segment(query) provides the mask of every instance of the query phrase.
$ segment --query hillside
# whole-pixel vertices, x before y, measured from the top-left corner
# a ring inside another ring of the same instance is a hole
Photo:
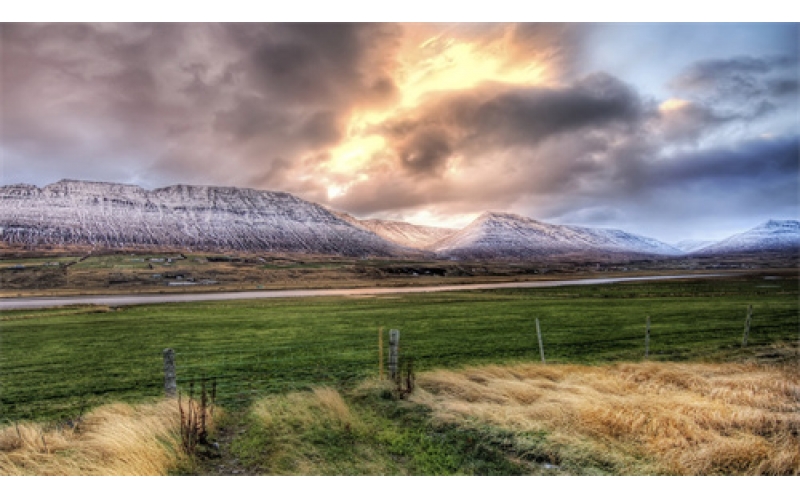
[[[706,240],[686,239],[677,242],[671,245],[687,253],[695,252],[700,250],[717,242],[713,240]]]
[[[678,255],[682,254],[681,250],[656,240],[614,229],[601,229],[549,224],[512,214],[489,212],[484,214],[463,229],[441,240],[431,248],[441,255],[468,258],[523,258],[539,256],[590,254],[600,255],[607,254],[633,254]]]
[[[746,253],[769,251],[800,251],[800,221],[794,220],[770,220],[745,232],[737,234],[711,245],[699,249],[696,253],[705,254]]]
[[[355,256],[387,256],[402,253],[402,249],[370,232],[347,223],[325,208],[287,193],[223,187],[176,185],[149,191],[133,185],[64,180],[41,188],[29,185],[0,186],[0,230],[3,242],[30,247],[80,245],[112,249],[147,248],[162,248],[220,251],[277,251]]]
[[[345,213],[338,214],[351,224],[372,232],[385,239],[402,246],[423,250],[428,250],[440,240],[457,232],[455,229],[413,224],[405,222],[377,219],[357,219]]]

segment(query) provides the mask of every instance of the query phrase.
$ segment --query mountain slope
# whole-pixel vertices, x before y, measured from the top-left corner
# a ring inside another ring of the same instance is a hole
[[[352,224],[374,233],[384,239],[406,247],[422,250],[426,250],[440,240],[459,231],[455,229],[412,224],[406,222],[376,219],[369,219],[361,220],[344,213],[336,214]]]
[[[0,237],[4,243],[33,246],[46,245],[86,245],[105,248],[174,248],[198,250],[279,251],[359,256],[374,255],[394,255],[403,250],[370,232],[347,223],[322,206],[308,202],[287,193],[223,187],[176,185],[150,191],[132,185],[65,180],[40,188],[29,185],[0,186]]]
[[[484,214],[460,231],[438,242],[432,249],[444,256],[471,258],[518,258],[574,254],[607,253],[617,253],[669,255],[679,255],[683,253],[678,249],[659,241],[618,230],[588,228],[573,226],[547,224],[531,219],[511,214],[489,212]]]
[[[762,224],[742,233],[737,234],[712,245],[703,248],[696,252],[702,254],[740,253],[767,251],[781,251],[800,250],[800,221],[794,220],[770,220]]]
[[[700,250],[715,243],[715,240],[703,240],[685,239],[687,240],[682,240],[671,245],[687,253],[699,251]]]

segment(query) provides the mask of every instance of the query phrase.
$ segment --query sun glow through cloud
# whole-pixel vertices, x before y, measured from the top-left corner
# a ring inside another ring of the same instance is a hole
[[[666,113],[679,110],[687,107],[692,104],[688,101],[680,99],[672,98],[663,102],[659,105],[659,109],[662,113]]]
[[[536,62],[525,61],[517,62],[510,60],[510,55],[505,51],[492,47],[482,47],[477,44],[468,42],[459,42],[453,39],[436,37],[427,41],[420,47],[433,53],[427,58],[409,63],[411,67],[402,70],[398,84],[402,95],[401,105],[405,107],[414,107],[427,94],[434,92],[462,90],[473,88],[484,82],[490,81],[515,84],[530,85],[542,83],[546,74],[544,66]]]
[[[351,113],[344,140],[328,152],[328,160],[320,165],[327,171],[355,175],[373,167],[377,157],[388,153],[386,140],[379,131],[379,125],[394,117],[423,105],[426,97],[435,94],[472,89],[488,82],[526,86],[544,85],[553,83],[547,64],[534,59],[516,59],[507,36],[500,40],[481,44],[443,35],[425,37],[417,34],[416,42],[408,42],[398,55],[398,63],[392,75],[399,95],[393,103],[380,109],[355,110]],[[343,196],[358,181],[345,184],[332,184],[327,190],[329,199]],[[457,175],[461,159],[448,162],[447,175]]]

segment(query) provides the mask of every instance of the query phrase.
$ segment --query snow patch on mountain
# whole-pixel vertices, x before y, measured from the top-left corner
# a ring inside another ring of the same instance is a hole
[[[800,250],[800,220],[770,220],[747,231],[732,236],[712,245],[703,248],[696,252],[703,254],[741,253],[767,251]]]
[[[576,226],[549,224],[513,214],[489,212],[482,215],[465,228],[438,242],[432,249],[446,256],[492,258],[520,258],[538,256],[591,253],[628,253],[666,255],[681,255],[681,250],[657,240],[614,229],[589,228]]]
[[[0,187],[0,237],[4,243],[32,246],[49,245],[88,245],[107,248],[161,247],[201,250],[279,251],[360,256],[374,255],[385,256],[398,254],[402,249],[370,232],[346,222],[325,208],[287,193],[227,187],[178,185],[148,191],[138,186],[112,183],[63,180],[43,188],[22,184]]]
[[[709,246],[717,242],[714,240],[707,240],[685,239],[671,245],[687,253],[694,252],[700,250],[705,247]]]
[[[405,222],[377,219],[357,219],[347,214],[338,214],[352,224],[374,233],[382,238],[402,246],[422,250],[427,250],[438,241],[457,232],[457,229],[445,228],[413,224]]]

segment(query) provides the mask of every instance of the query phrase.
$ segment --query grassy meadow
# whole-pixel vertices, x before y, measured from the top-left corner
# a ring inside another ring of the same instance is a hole
[[[205,376],[217,379],[219,403],[232,407],[243,406],[262,394],[281,394],[322,384],[349,388],[378,372],[378,328],[384,327],[384,350],[388,349],[388,328],[400,329],[401,356],[413,356],[417,371],[492,363],[513,363],[540,359],[533,318],[540,318],[547,363],[597,364],[643,360],[645,316],[651,316],[650,361],[734,361],[774,356],[782,347],[785,355],[795,356],[798,337],[798,283],[795,275],[781,276],[759,276],[538,289],[515,289],[368,297],[339,297],[169,304],[112,308],[90,306],[0,313],[0,410],[5,421],[70,418],[100,404],[119,401],[135,402],[163,393],[162,349],[175,348],[180,389],[188,390],[188,381]],[[748,348],[741,347],[746,307],[753,304],[753,317]]]
[[[794,273],[537,289],[510,289],[402,295],[259,300],[112,307],[88,306],[3,311],[0,315],[0,475],[152,475],[175,474],[226,475],[677,475],[800,474],[798,443],[798,280]],[[163,399],[162,354],[166,346],[175,349],[182,402],[203,376],[216,380],[216,412],[210,424],[214,445],[189,455],[181,446],[179,405]],[[378,380],[380,328],[385,359],[390,328],[400,329],[400,358],[413,357],[418,387],[407,400],[396,400],[390,382]],[[754,306],[748,346],[741,346],[747,305]],[[540,319],[547,364],[541,365],[534,320]],[[650,357],[645,361],[645,317],[651,318]]]

